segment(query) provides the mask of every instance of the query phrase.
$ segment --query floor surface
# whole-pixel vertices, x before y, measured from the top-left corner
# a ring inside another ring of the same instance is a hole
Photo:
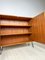
[[[29,45],[16,45],[18,46],[13,46],[4,48],[2,54],[0,56],[0,60],[45,60],[45,49],[41,48],[37,46],[34,46],[34,49],[31,45],[27,46]]]

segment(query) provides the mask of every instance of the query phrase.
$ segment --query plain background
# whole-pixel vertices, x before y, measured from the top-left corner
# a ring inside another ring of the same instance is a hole
[[[40,14],[40,13],[45,11],[45,0],[0,0],[0,14],[4,14],[8,15],[6,14],[11,15],[22,16],[29,17],[33,17],[39,14]]]

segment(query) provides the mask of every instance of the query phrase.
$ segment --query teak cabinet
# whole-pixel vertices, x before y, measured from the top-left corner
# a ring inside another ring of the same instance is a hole
[[[30,35],[32,35],[32,32],[28,30],[32,27],[30,23],[29,25],[29,21],[33,18],[20,17],[14,16],[3,15],[0,15],[0,46],[8,46],[12,45],[21,44],[26,42],[30,42],[31,40],[30,39]]]
[[[36,41],[41,43],[45,43],[45,13],[43,13],[33,18],[21,17],[15,16],[1,15],[0,16],[0,46],[9,46],[18,44],[22,44],[27,42]]]

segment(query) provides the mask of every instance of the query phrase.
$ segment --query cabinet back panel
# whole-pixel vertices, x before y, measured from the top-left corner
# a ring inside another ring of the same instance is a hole
[[[1,25],[10,25],[19,26],[17,25],[21,26],[25,26],[28,25],[28,21],[15,21],[11,20],[13,21],[7,20],[0,20]]]
[[[5,35],[12,34],[17,34],[26,33],[30,32],[28,30],[28,28],[2,28],[0,31],[1,31],[1,35]]]
[[[3,46],[6,45],[4,46],[8,45],[15,44],[17,43],[29,41],[29,36],[28,35],[24,36],[25,35],[21,36],[5,36],[1,38],[1,43],[2,41],[1,45]]]

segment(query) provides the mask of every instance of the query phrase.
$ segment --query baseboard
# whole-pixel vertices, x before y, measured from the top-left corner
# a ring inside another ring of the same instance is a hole
[[[33,42],[35,46],[36,45],[40,47],[45,49],[45,44],[40,43],[36,42]]]

